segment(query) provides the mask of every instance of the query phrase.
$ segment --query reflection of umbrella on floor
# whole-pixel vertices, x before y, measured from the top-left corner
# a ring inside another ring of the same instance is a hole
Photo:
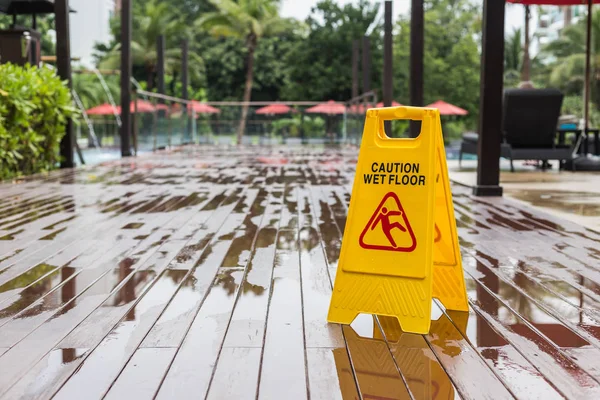
[[[468,111],[449,103],[445,102],[441,100],[435,102],[426,106],[428,108],[437,108],[441,115],[448,115],[461,116],[468,115]]]
[[[329,117],[336,115],[341,115],[346,112],[346,108],[344,104],[340,103],[330,100],[330,101],[316,105],[305,110],[306,113],[326,114]],[[329,132],[325,133],[329,135]]]

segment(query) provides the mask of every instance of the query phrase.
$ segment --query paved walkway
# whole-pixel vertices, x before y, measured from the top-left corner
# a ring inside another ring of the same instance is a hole
[[[71,399],[127,398],[294,399],[418,399],[551,398],[600,399],[600,234],[544,214],[507,199],[475,199],[464,186],[454,186],[456,212],[471,309],[469,314],[443,311],[436,302],[431,333],[424,336],[403,333],[395,320],[360,315],[350,328],[325,323],[339,252],[356,159],[356,149],[243,149],[188,148],[86,169],[63,171],[0,186],[0,398]]]

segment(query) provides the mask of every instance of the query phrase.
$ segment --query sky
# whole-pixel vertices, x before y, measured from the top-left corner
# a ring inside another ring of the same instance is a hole
[[[317,4],[319,0],[283,0],[282,5],[281,14],[286,17],[294,17],[303,20],[310,14],[311,7]],[[524,16],[522,7],[514,6],[506,7],[506,32],[508,33],[512,31],[515,27],[519,27],[523,25]],[[393,0],[393,6],[394,16],[402,13],[407,14],[410,10],[410,6],[411,0]],[[335,0],[341,5],[354,2],[357,0]],[[369,0],[374,3],[383,2],[383,0]]]

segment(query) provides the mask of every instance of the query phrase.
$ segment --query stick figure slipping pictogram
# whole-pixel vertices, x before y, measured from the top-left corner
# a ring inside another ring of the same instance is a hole
[[[400,211],[389,211],[386,207],[382,207],[381,211],[372,225],[370,230],[374,230],[377,225],[381,222],[382,229],[387,238],[392,246],[392,247],[397,248],[397,246],[391,233],[392,229],[396,228],[401,230],[402,232],[406,232],[406,228],[398,222],[391,223],[390,218],[394,216],[402,216],[403,213]]]

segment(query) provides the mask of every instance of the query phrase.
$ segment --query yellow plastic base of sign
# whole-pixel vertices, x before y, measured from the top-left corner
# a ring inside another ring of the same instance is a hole
[[[365,313],[397,317],[404,332],[423,333],[429,332],[432,296],[438,298],[447,309],[467,311],[468,307],[442,135],[439,111],[434,109],[407,107],[370,109],[367,114],[339,262],[328,318],[329,322],[350,324],[358,314]],[[390,139],[384,133],[383,120],[407,119],[423,121],[421,133],[416,139]]]

